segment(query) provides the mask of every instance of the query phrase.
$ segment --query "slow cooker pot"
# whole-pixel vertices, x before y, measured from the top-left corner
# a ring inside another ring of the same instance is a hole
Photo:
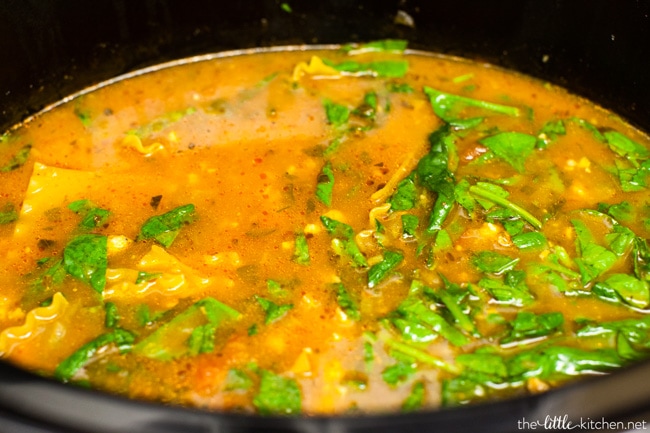
[[[0,0],[0,130],[87,86],[139,68],[187,56],[234,49],[280,45],[341,43],[389,38],[409,39],[409,47],[471,58],[514,69],[567,88],[615,112],[636,126],[650,132],[650,3],[646,0],[505,0],[486,2],[467,0],[334,0],[315,2],[288,0],[289,8],[283,8],[280,0],[215,1],[205,0]],[[636,431],[650,430],[650,364],[646,361],[607,376],[593,378],[536,396],[412,414],[279,418],[216,413],[129,400],[86,389],[69,386],[24,371],[6,362],[0,362],[0,433],[89,432],[301,432],[512,432],[524,430],[561,431],[573,427],[578,431]]]

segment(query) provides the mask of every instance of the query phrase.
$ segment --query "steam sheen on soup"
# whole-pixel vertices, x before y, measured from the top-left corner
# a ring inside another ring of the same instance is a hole
[[[605,374],[646,356],[650,343],[650,248],[649,139],[611,113],[553,86],[485,65],[405,50],[405,42],[393,40],[321,50],[279,50],[193,59],[123,78],[82,93],[30,119],[0,137],[0,357],[45,376],[134,398],[219,410],[280,414],[337,414],[353,412],[411,411],[543,392],[582,376]]]

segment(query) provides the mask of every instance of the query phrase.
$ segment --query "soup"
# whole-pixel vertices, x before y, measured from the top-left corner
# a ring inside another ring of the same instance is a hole
[[[6,360],[43,375],[133,398],[224,411],[256,412],[264,415],[365,413],[420,410],[544,392],[579,377],[605,374],[647,356],[650,256],[648,247],[650,151],[648,137],[607,111],[551,85],[479,63],[406,50],[404,41],[388,40],[333,49],[274,50],[190,59],[134,74],[74,95],[1,136],[0,252],[0,355]]]

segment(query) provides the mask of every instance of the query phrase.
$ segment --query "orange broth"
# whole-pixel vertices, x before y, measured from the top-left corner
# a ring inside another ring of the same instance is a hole
[[[412,410],[541,392],[580,376],[605,373],[643,357],[650,342],[647,317],[650,262],[646,241],[650,224],[649,194],[645,184],[650,156],[648,137],[608,112],[557,87],[487,65],[415,52],[401,53],[378,44],[351,50],[285,50],[193,59],[113,81],[80,94],[35,116],[2,136],[0,162],[0,356],[26,369],[133,398],[225,411],[256,411],[263,414],[320,414]],[[430,217],[442,208],[440,220]]]

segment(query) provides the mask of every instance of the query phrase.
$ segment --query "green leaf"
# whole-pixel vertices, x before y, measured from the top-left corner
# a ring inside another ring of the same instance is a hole
[[[368,288],[374,288],[382,281],[402,262],[404,258],[403,254],[394,251],[386,250],[383,255],[383,260],[370,267],[368,271]]]
[[[516,282],[507,278],[503,281],[496,279],[488,278],[484,278],[479,281],[478,285],[488,291],[493,298],[499,303],[521,307],[531,304],[535,299],[529,291],[527,286],[522,282]]]
[[[409,41],[396,39],[386,39],[360,44],[349,44],[342,47],[341,50],[351,55],[375,52],[382,52],[403,53],[406,49]]]
[[[150,273],[142,271],[139,271],[135,281],[135,284],[140,284],[145,282],[149,282],[157,279],[162,276],[162,273]]]
[[[402,382],[407,380],[417,371],[415,363],[400,361],[386,368],[382,372],[382,377],[385,382],[391,386],[395,386]]]
[[[463,304],[464,300],[469,299],[469,290],[463,289],[459,286],[455,284],[451,284],[444,276],[439,275],[445,284],[445,288],[433,291],[427,291],[426,294],[433,297],[443,303],[455,321],[457,326],[471,335],[476,336],[481,336],[476,328],[474,321],[466,311],[467,309]]]
[[[336,251],[340,255],[344,254],[351,259],[352,262],[355,266],[364,267],[368,266],[366,259],[359,249],[354,238],[355,234],[351,226],[325,216],[320,217],[322,223],[330,235],[335,237],[333,244],[342,246],[341,251]],[[341,242],[336,242],[339,238]]]
[[[215,336],[210,327],[216,328],[228,320],[233,320],[240,317],[240,313],[228,306],[211,297],[207,297],[193,304],[162,325],[149,335],[138,343],[134,348],[135,353],[154,359],[162,361],[170,361],[184,356],[197,354],[202,348],[207,349],[210,343],[209,339]],[[195,333],[196,328],[202,329]]]
[[[343,125],[348,121],[350,114],[350,110],[346,106],[339,104],[335,103],[328,99],[323,101],[323,104],[328,122],[335,127],[339,127]]]
[[[550,335],[561,330],[564,323],[564,318],[561,312],[551,312],[538,315],[532,312],[526,311],[517,313],[515,320],[511,322],[511,329],[509,334],[500,341],[501,344],[507,344],[518,341],[528,340]]]
[[[108,328],[115,328],[120,318],[116,304],[112,302],[107,302],[104,304],[105,314],[105,326]]]
[[[514,212],[527,222],[537,230],[540,230],[542,226],[542,222],[523,208],[496,194],[492,191],[478,185],[472,185],[469,189],[470,192],[474,197],[486,199]]]
[[[535,147],[537,141],[536,137],[531,135],[517,132],[504,132],[484,138],[478,141],[491,150],[494,154],[507,162],[516,169],[520,173],[524,172],[524,165],[526,160],[532,153]]]
[[[530,249],[539,249],[543,248],[547,246],[547,239],[542,233],[538,232],[525,232],[512,237],[512,241],[514,245],[518,248],[523,250]]]
[[[293,257],[295,262],[302,265],[309,265],[310,261],[309,249],[306,237],[303,233],[299,233],[295,235],[295,244],[294,253]]]
[[[594,242],[593,237],[585,224],[579,220],[571,220],[577,235],[577,245],[580,256],[575,261],[580,271],[582,278],[582,283],[586,285],[588,283],[611,268],[617,260],[617,256],[612,252]]]
[[[508,361],[508,368],[512,380],[536,377],[543,379],[552,379],[559,376],[575,376],[583,373],[604,372],[621,367],[624,363],[614,350],[586,350],[572,347],[552,346],[532,349],[518,354]]]
[[[563,120],[556,120],[554,121],[547,121],[541,129],[537,137],[536,147],[542,149],[546,148],[550,144],[557,140],[558,136],[562,135],[566,135],[566,129]]]
[[[8,163],[0,168],[0,172],[7,172],[15,170],[23,166],[26,162],[30,154],[32,146],[33,145],[29,144],[22,147],[11,159]]]
[[[401,316],[403,321],[395,320],[393,322],[400,330],[403,337],[415,342],[424,342],[433,340],[436,334],[440,335],[455,346],[463,346],[471,340],[460,331],[449,323],[439,314],[433,311],[426,305],[422,299],[410,297],[403,301],[396,311]]]
[[[17,220],[19,216],[12,203],[6,203],[0,211],[0,225],[9,224]]]
[[[138,240],[145,239],[154,239],[165,247],[170,247],[182,226],[192,222],[195,216],[195,206],[192,204],[187,204],[171,210],[164,214],[151,217],[146,221],[141,228],[138,236]]]
[[[613,227],[613,231],[610,233],[605,235],[606,242],[611,251],[620,257],[627,253],[634,242],[636,235],[628,228],[617,224]]]
[[[503,358],[499,355],[491,353],[480,353],[476,352],[472,353],[461,354],[456,357],[456,362],[465,368],[498,378],[500,382],[508,376],[508,368]]]
[[[604,289],[609,289],[608,293],[614,292],[627,304],[637,308],[646,308],[650,303],[650,288],[647,281],[640,280],[631,275],[625,274],[613,274],[604,281],[598,284],[599,288],[593,290]]]
[[[623,163],[616,160],[616,162],[621,188],[624,192],[631,192],[642,191],[649,185],[647,180],[650,175],[650,160],[646,160],[639,165],[632,168],[630,168]]]
[[[252,401],[260,414],[265,415],[294,415],[301,413],[301,394],[300,389],[296,381],[292,379],[283,377],[266,370],[261,370],[261,375],[259,391]]]
[[[419,219],[417,216],[409,214],[403,214],[401,217],[403,238],[410,238],[416,236],[416,231],[419,225]]]
[[[189,355],[194,356],[200,354],[213,352],[215,348],[215,341],[217,326],[211,323],[206,323],[208,324],[200,325],[193,329],[188,340]]]
[[[63,253],[63,265],[65,270],[71,275],[90,285],[96,291],[101,294],[106,284],[107,256],[107,237],[105,236],[90,234],[75,236],[65,247]]]
[[[327,206],[331,206],[332,195],[334,184],[334,174],[329,160],[323,167],[317,179],[316,195],[319,200]]]
[[[646,159],[650,158],[650,150],[649,150],[640,144],[632,140],[626,136],[616,131],[605,131],[603,134],[608,144],[612,150],[623,157],[635,159]]]
[[[388,91],[392,93],[404,93],[409,94],[414,92],[414,89],[410,85],[406,83],[402,83],[388,82],[386,85]]]
[[[417,188],[415,182],[415,172],[412,172],[409,176],[399,182],[395,192],[388,201],[391,205],[391,209],[396,211],[403,210],[409,210],[415,207],[418,196]]]
[[[255,295],[255,298],[265,312],[265,324],[270,324],[280,319],[285,316],[287,312],[293,308],[292,304],[279,305],[265,298]]]
[[[405,400],[402,405],[402,412],[411,412],[416,411],[423,408],[424,404],[425,396],[425,387],[423,382],[416,382],[413,386],[409,395]]]
[[[372,91],[365,94],[364,98],[362,103],[352,111],[352,114],[361,118],[368,119],[371,121],[374,121],[377,113],[378,99],[376,92]]]
[[[464,178],[456,184],[454,191],[455,200],[464,208],[465,208],[470,215],[473,213],[476,201],[469,192],[471,184]]]
[[[224,391],[237,391],[239,390],[246,391],[253,387],[254,383],[250,376],[244,371],[240,369],[233,368],[229,369],[226,377]]]
[[[346,61],[337,64],[327,60],[323,59],[324,63],[332,67],[345,75],[360,76],[369,76],[383,78],[400,78],[405,76],[408,71],[409,65],[407,60],[387,60],[362,63],[354,61]]]
[[[135,338],[131,333],[122,329],[116,329],[111,332],[101,335],[87,343],[78,349],[71,355],[58,364],[54,373],[54,377],[64,382],[70,381],[77,372],[80,369],[90,361],[100,349],[111,344],[115,344],[121,352],[130,351]]]
[[[358,305],[357,304],[349,293],[341,283],[335,285],[336,291],[336,300],[338,304],[341,309],[350,319],[358,321],[361,317]]]
[[[106,223],[111,213],[107,210],[98,207],[88,200],[83,199],[72,202],[68,206],[68,208],[77,214],[81,215],[82,219],[78,226],[81,229],[86,231],[101,227]]]
[[[452,124],[463,118],[464,111],[468,108],[474,108],[485,114],[502,114],[510,116],[519,116],[519,110],[514,107],[496,104],[488,102],[451,94],[442,92],[425,86],[424,91],[428,97],[431,104],[436,115],[446,122]],[[481,121],[474,122],[473,127]]]
[[[486,191],[495,196],[505,199],[509,198],[509,192],[502,187],[501,186],[486,182],[477,182],[474,189],[480,188],[481,190]],[[488,199],[481,196],[477,196],[476,200],[484,209],[488,211],[497,205],[492,201]],[[515,217],[518,215],[510,210],[511,209],[506,209],[507,213],[506,219],[512,219],[513,215]],[[489,217],[494,217],[492,213]]]
[[[477,269],[483,272],[499,275],[507,271],[512,270],[519,261],[519,258],[514,258],[492,251],[481,251],[473,256],[471,262]]]

